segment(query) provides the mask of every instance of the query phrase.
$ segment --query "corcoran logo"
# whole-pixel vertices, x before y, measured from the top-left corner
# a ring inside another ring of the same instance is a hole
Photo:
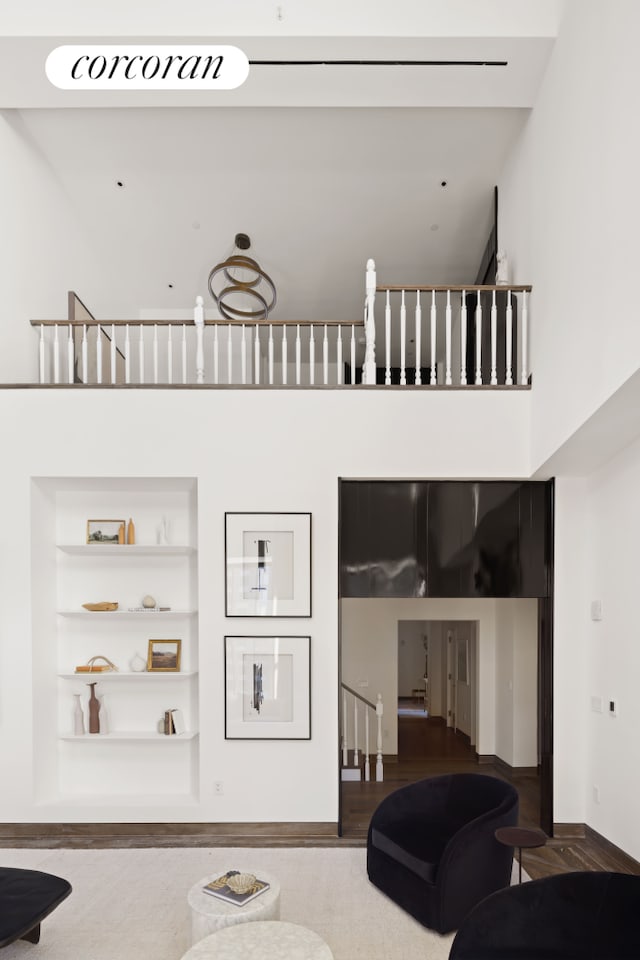
[[[201,90],[234,89],[245,81],[249,72],[249,63],[245,53],[234,45],[64,45],[54,49],[47,58],[45,67],[47,79],[61,90]]]

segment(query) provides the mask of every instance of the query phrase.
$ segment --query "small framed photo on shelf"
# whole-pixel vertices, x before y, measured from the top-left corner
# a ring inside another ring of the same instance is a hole
[[[226,601],[225,616],[230,617],[311,617],[311,513],[225,513],[225,561]]]
[[[225,739],[310,739],[310,636],[225,636]]]
[[[87,521],[87,544],[118,544],[120,542],[120,532],[125,530],[125,520],[90,520]]]
[[[149,639],[148,644],[147,671],[152,672],[176,672],[180,671],[181,652],[181,639]]]

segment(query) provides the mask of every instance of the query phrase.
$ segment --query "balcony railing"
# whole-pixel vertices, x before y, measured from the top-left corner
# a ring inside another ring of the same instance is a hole
[[[192,319],[97,320],[73,291],[69,294],[68,320],[32,320],[39,333],[39,380],[40,384],[116,386],[202,386],[337,387],[363,385],[464,388],[471,386],[513,387],[529,385],[528,350],[529,286],[377,285],[374,262],[367,263],[365,311],[362,321],[323,320],[318,322],[272,320],[251,322],[205,319],[202,297],[197,298]]]

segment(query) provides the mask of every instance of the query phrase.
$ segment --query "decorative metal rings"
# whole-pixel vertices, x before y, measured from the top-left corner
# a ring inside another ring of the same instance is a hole
[[[209,274],[208,285],[210,293],[224,319],[254,322],[267,319],[269,313],[276,304],[276,288],[270,277],[264,272],[256,261],[248,257],[240,255],[233,255],[214,267]],[[242,293],[249,297],[259,305],[255,310],[247,309],[234,305],[231,298]],[[249,272],[249,279],[242,280],[232,275],[232,271],[245,271]],[[224,285],[217,293],[214,288],[214,283],[221,280]]]

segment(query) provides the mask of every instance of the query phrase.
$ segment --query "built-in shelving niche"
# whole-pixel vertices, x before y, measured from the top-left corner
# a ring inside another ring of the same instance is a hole
[[[32,592],[34,783],[35,799],[57,819],[90,819],[97,817],[97,811],[116,811],[125,820],[130,807],[132,817],[177,819],[199,800],[197,528],[197,484],[193,478],[33,478],[32,483]],[[130,664],[136,653],[146,660],[149,639],[181,639],[181,669],[179,673],[135,673]],[[87,722],[88,681],[96,679],[96,692],[105,698],[106,733],[73,737],[74,693],[81,693]],[[136,545],[86,544],[87,519],[134,519]],[[166,737],[158,728],[166,709],[181,708],[188,730],[181,736]],[[119,667],[118,672],[88,677],[73,670],[96,655],[105,655]],[[83,602],[118,601],[118,611],[94,614],[83,609]],[[137,612],[145,595],[152,595],[168,612]],[[167,519],[169,545],[158,544],[158,528],[163,517]]]

